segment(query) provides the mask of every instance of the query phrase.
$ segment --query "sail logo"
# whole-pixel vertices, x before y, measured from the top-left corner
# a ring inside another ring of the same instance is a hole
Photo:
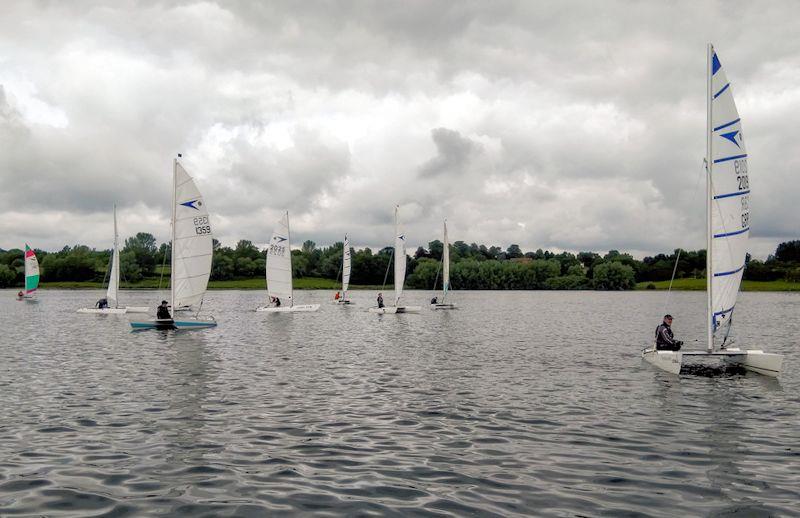
[[[196,210],[200,210],[200,208],[203,205],[202,200],[198,199],[194,200],[193,200],[181,203],[180,205],[195,209]]]
[[[287,238],[276,235],[273,239],[278,243],[282,242],[287,240]]]
[[[405,240],[405,238],[404,234],[402,234],[398,236],[398,240],[399,239],[403,241]]]
[[[728,140],[734,144],[741,149],[742,136],[740,130],[736,130],[726,133],[720,134],[720,136]]]

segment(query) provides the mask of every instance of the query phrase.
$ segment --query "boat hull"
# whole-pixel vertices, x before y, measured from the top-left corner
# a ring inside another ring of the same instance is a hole
[[[448,310],[457,309],[457,306],[454,304],[431,304],[430,307],[431,310]]]
[[[369,312],[379,314],[390,314],[413,313],[419,313],[421,310],[421,306],[399,306],[397,307],[386,307],[380,308],[376,307],[372,307],[368,309]]]
[[[77,313],[86,314],[125,314],[128,310],[125,308],[81,308],[77,310]]]
[[[213,319],[205,320],[163,320],[155,319],[155,320],[140,322],[130,322],[132,329],[137,330],[157,329],[164,330],[182,330],[203,329],[212,328],[217,326],[217,322]]]
[[[336,300],[338,301],[333,301],[333,305],[334,304],[338,306],[344,306],[353,305],[356,303],[349,300]]]
[[[730,349],[711,352],[701,351],[659,351],[651,348],[642,351],[642,358],[653,365],[672,374],[679,374],[681,369],[682,365],[693,358],[720,358],[724,363],[740,366],[747,370],[771,377],[778,377],[782,369],[783,356],[778,354],[766,353],[761,350],[752,350]]]
[[[277,313],[309,312],[315,312],[319,310],[320,306],[319,304],[308,304],[304,305],[285,306],[277,307],[259,307],[255,310],[258,312]]]
[[[126,308],[127,313],[147,313],[151,311],[152,310],[148,307],[130,306],[126,306],[125,310]]]

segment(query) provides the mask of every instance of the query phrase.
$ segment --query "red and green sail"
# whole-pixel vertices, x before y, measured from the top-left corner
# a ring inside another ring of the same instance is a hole
[[[25,248],[25,258],[24,262],[25,268],[25,292],[26,296],[34,295],[38,287],[40,275],[38,261],[33,250],[26,243]]]

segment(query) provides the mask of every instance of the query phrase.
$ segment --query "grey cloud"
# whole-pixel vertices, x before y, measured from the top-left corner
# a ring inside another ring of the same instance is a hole
[[[459,176],[473,153],[480,152],[480,145],[464,137],[457,131],[446,128],[435,128],[430,132],[437,149],[437,156],[429,160],[419,168],[420,177],[432,177],[443,174],[449,174],[453,176]]]

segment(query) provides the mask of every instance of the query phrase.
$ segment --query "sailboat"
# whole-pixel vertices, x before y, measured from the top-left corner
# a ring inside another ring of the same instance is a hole
[[[118,304],[118,295],[120,276],[120,267],[119,246],[117,226],[116,204],[113,211],[114,227],[114,242],[111,260],[111,268],[106,296],[109,306],[105,308],[81,308],[77,310],[78,313],[91,314],[113,314],[136,313],[144,313],[148,312],[149,307],[130,307],[132,306],[120,307]]]
[[[734,309],[745,266],[750,225],[749,197],[750,191],[746,150],[742,135],[742,127],[729,82],[713,47],[709,43],[707,62],[706,202],[707,236],[707,347],[705,351],[672,351],[656,350],[655,345],[642,351],[643,358],[657,367],[677,375],[685,361],[703,358],[718,358],[728,364],[739,365],[748,370],[776,378],[781,372],[783,356],[756,350],[725,347],[733,320]],[[720,345],[715,348],[715,339],[721,339]]]
[[[431,304],[431,309],[436,310],[441,310],[456,309],[456,305],[445,301],[450,287],[449,262],[449,244],[446,221],[444,219],[443,226],[443,237],[442,272],[442,294],[441,301],[436,303]]]
[[[351,305],[355,304],[347,298],[347,294],[351,273],[351,254],[349,238],[347,233],[344,238],[342,266],[342,293],[340,298],[334,302],[338,305]]]
[[[24,259],[25,281],[25,288],[22,297],[18,297],[19,300],[30,300],[35,299],[36,292],[38,288],[40,275],[39,268],[39,264],[36,255],[26,242],[25,246]]]
[[[175,158],[173,164],[173,183],[171,205],[172,210],[171,241],[171,290],[170,299],[171,307],[194,306],[201,308],[211,271],[213,248],[213,241],[209,214],[202,196],[192,178]],[[130,322],[133,329],[196,329],[213,327],[217,325],[216,321],[211,317],[206,319],[179,319],[163,320],[157,319],[145,322]]]
[[[406,264],[407,258],[405,248],[405,236],[400,227],[398,216],[399,207],[395,206],[395,233],[394,258],[394,296],[395,294],[394,306],[376,307],[369,308],[369,312],[383,314],[408,313],[416,313],[421,310],[421,306],[406,306],[400,305],[400,302],[403,290],[406,271]]]
[[[293,299],[291,252],[291,243],[288,210],[277,223],[272,235],[266,255],[266,276],[267,290],[271,303],[267,306],[258,307],[255,311],[264,312],[313,312],[319,310],[320,304],[295,305]]]

